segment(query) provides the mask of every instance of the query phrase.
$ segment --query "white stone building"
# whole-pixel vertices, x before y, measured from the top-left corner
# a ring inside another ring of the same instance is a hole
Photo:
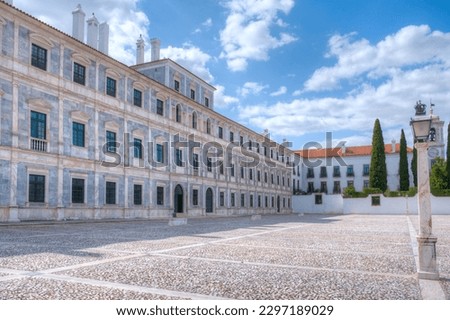
[[[170,59],[159,59],[159,40],[152,40],[152,59],[146,62],[143,54],[144,44],[141,37],[137,43],[137,66],[127,66],[108,56],[108,24],[99,24],[94,15],[87,22],[87,44],[83,43],[85,16],[80,6],[73,13],[73,36],[69,36],[0,0],[0,221],[86,219],[171,217],[174,213],[189,216],[242,214],[291,213],[293,151],[272,141],[267,134],[261,135],[214,111],[214,87]]]

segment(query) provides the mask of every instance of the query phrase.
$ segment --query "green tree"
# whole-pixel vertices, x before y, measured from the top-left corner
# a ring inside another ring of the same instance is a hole
[[[450,188],[450,124],[449,122],[448,129],[447,142],[446,159],[446,164],[447,182],[447,187]]]
[[[413,182],[415,187],[419,186],[418,185],[417,180],[417,150],[414,146],[413,151],[413,155],[411,163],[411,169],[413,177]]]
[[[381,127],[379,119],[376,119],[374,126],[372,140],[372,148],[371,161],[369,175],[369,184],[370,188],[378,188],[384,192],[387,188],[387,172],[386,163],[385,148],[383,136]]]
[[[447,189],[448,184],[447,183],[447,179],[446,162],[441,158],[436,158],[431,170],[430,181],[430,186],[431,190],[442,190]]]
[[[403,128],[401,131],[400,146],[400,150],[399,169],[400,191],[408,191],[410,186],[409,177],[408,163],[407,156],[407,144]]]

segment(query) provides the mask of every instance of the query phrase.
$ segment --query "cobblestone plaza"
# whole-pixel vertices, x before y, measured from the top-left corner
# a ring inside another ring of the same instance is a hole
[[[187,225],[169,226],[166,220],[144,220],[78,223],[30,223],[18,225],[6,224],[0,225],[0,299],[7,299],[209,299],[414,299],[425,299],[424,290],[416,275],[415,238],[418,226],[417,216],[321,215],[270,215],[257,220],[248,217],[208,218],[189,219]],[[438,238],[437,249],[440,277],[439,285],[442,298],[450,299],[450,216],[434,216],[433,229]]]

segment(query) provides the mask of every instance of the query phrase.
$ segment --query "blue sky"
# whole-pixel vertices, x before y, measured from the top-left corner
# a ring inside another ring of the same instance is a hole
[[[70,1],[48,0],[43,7],[39,1],[15,0],[14,5],[71,35],[72,11],[79,2],[88,17],[93,11],[100,22],[107,21],[110,26],[110,55],[129,65],[135,64],[135,43],[141,33],[147,44],[146,60],[150,58],[149,39],[156,37],[161,40],[161,56],[171,58],[204,78],[216,87],[215,107],[217,111],[259,132],[268,129],[276,140],[280,141],[285,138],[293,142],[293,149],[301,149],[307,142],[314,141],[324,144],[325,132],[332,132],[335,143],[346,140],[348,145],[370,144],[373,125],[376,118],[380,119],[386,144],[393,139],[399,140],[401,128],[405,129],[408,144],[412,145],[409,122],[416,100],[436,104],[434,112],[447,122],[450,118],[450,1],[422,0],[381,0],[373,1],[351,0],[153,0],[89,0]]]

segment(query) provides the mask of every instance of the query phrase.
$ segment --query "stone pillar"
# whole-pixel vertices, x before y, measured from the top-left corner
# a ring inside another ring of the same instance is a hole
[[[418,276],[421,279],[439,279],[439,275],[436,260],[436,246],[437,238],[432,235],[432,219],[431,212],[430,189],[429,179],[428,148],[428,142],[419,142],[415,144],[417,151],[418,161],[417,165],[418,183],[418,197],[419,229],[419,234],[417,238],[418,244],[419,265]]]

